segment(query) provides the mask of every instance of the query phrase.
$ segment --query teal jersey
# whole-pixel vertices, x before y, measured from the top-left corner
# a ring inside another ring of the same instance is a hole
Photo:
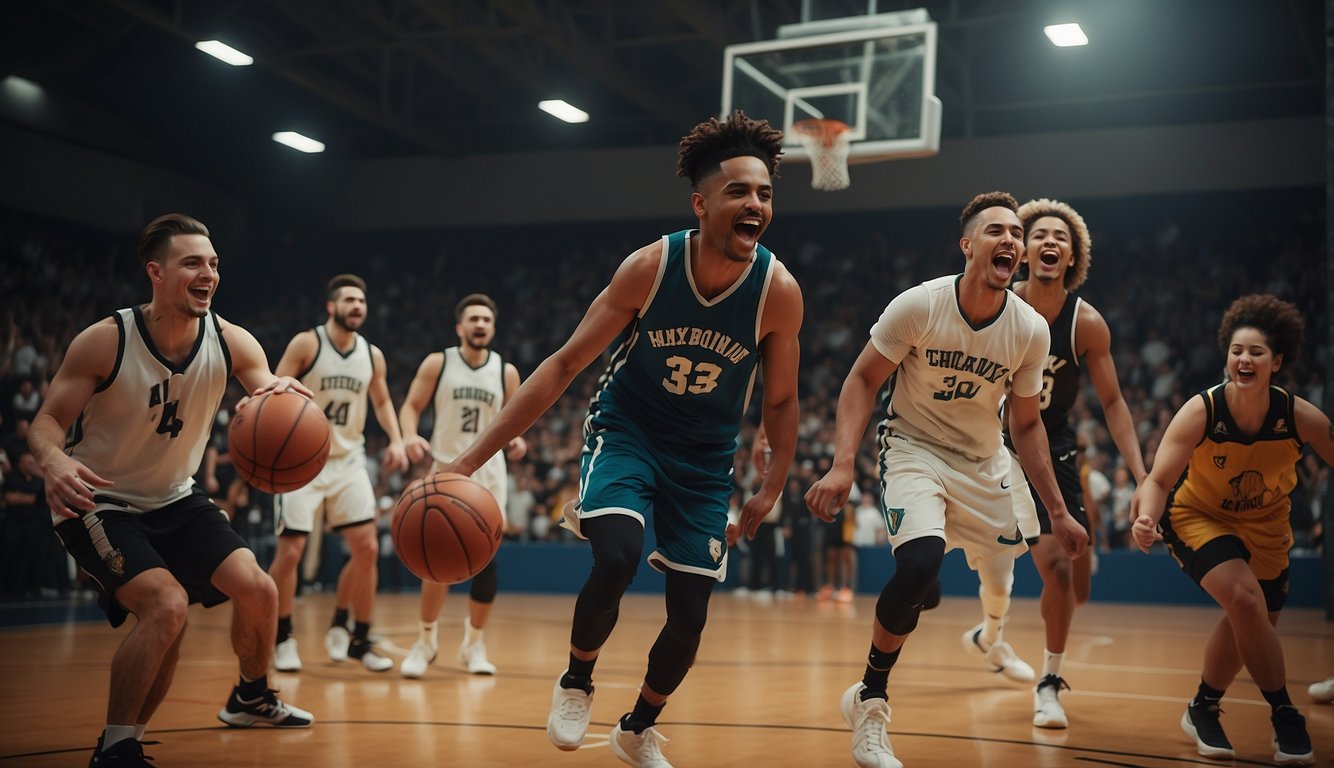
[[[767,249],[758,245],[747,269],[730,288],[708,301],[697,292],[690,270],[690,239],[693,229],[664,236],[657,279],[636,319],[619,335],[610,350],[610,363],[591,402],[587,431],[628,426],[642,433],[651,443],[734,452],[739,427],[753,387],[758,359],[759,325],[775,259]]]

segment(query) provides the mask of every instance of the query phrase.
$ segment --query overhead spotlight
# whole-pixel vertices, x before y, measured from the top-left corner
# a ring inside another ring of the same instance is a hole
[[[274,133],[272,137],[274,141],[305,153],[320,153],[325,150],[325,146],[322,142],[315,140],[296,132],[288,131]]]
[[[540,109],[568,123],[583,123],[589,120],[588,113],[560,99],[542,100],[538,105]]]
[[[1078,23],[1061,24],[1046,26],[1043,31],[1055,46],[1062,47],[1083,46],[1088,44],[1089,40]]]
[[[249,66],[254,62],[252,57],[218,40],[199,41],[194,45],[197,49],[233,66]]]
[[[0,90],[9,98],[18,103],[30,105],[35,105],[42,100],[44,92],[41,86],[34,82],[15,75],[9,75],[0,80]]]

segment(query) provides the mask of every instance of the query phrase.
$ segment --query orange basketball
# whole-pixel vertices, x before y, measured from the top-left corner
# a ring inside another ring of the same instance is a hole
[[[331,445],[331,431],[327,418],[316,404],[301,394],[285,391],[267,393],[251,400],[244,409],[234,415],[229,427],[229,453],[238,474],[255,488],[271,493],[289,492],[303,487],[316,477],[325,465]]]
[[[449,584],[465,581],[477,574],[491,561],[498,549],[504,529],[504,518],[494,497],[485,487],[465,476],[453,473],[441,473],[420,478],[406,488],[395,508],[391,531],[398,556],[410,571],[423,580]]]

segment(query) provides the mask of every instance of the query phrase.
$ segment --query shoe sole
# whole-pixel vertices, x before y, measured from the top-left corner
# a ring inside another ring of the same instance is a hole
[[[1033,721],[1034,727],[1053,730],[1062,730],[1068,728],[1068,721],[1064,719],[1055,719],[1040,721],[1035,717]]]
[[[224,710],[219,712],[217,716],[219,720],[230,727],[243,728],[250,728],[258,725],[279,728],[306,728],[312,726],[313,722],[290,724],[274,723],[266,719],[237,713],[228,713]],[[239,718],[234,720],[229,718]]]
[[[1235,755],[1235,749],[1225,749],[1212,746],[1205,743],[1199,739],[1197,730],[1189,720],[1189,711],[1183,713],[1181,726],[1184,733],[1197,742],[1197,752],[1200,756],[1212,759],[1233,759]]]

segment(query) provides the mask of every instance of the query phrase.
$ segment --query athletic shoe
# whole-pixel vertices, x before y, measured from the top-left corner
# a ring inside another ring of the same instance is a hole
[[[313,723],[313,717],[310,713],[283,702],[277,698],[277,691],[268,689],[259,697],[251,701],[244,701],[239,698],[239,686],[234,688],[226,704],[218,713],[218,718],[229,726],[246,727],[265,724],[285,728],[308,727]]]
[[[832,585],[826,584],[820,588],[816,594],[816,601],[828,601],[833,597],[834,589]]]
[[[349,644],[347,653],[349,658],[360,660],[364,668],[372,672],[384,672],[393,668],[392,660],[376,653],[372,645],[367,641],[363,640],[359,641],[354,638]]]
[[[854,761],[859,768],[903,768],[903,764],[895,757],[889,741],[886,729],[890,719],[890,709],[886,699],[876,697],[862,700],[860,694],[866,687],[860,681],[847,688],[840,699],[840,710],[844,721],[853,731],[852,754]]]
[[[150,758],[144,756],[142,745],[138,740],[131,738],[119,741],[106,750],[102,749],[103,736],[99,736],[97,744],[89,763],[89,768],[151,768]]]
[[[1201,756],[1214,759],[1231,759],[1236,754],[1221,725],[1220,716],[1222,711],[1218,705],[1198,706],[1191,703],[1183,714],[1181,722],[1182,731],[1197,741],[1197,751]]]
[[[1011,646],[1000,637],[989,646],[984,646],[981,636],[984,624],[980,624],[962,634],[963,645],[970,654],[983,658],[992,670],[1015,682],[1031,682],[1036,678],[1033,668],[1018,657]]]
[[[591,719],[592,694],[578,688],[563,688],[559,683],[568,670],[562,672],[554,686],[552,704],[547,723],[547,733],[550,740],[557,748],[566,751],[571,751],[579,748],[583,741]]]
[[[1064,679],[1056,675],[1048,674],[1037,685],[1034,695],[1034,710],[1033,725],[1040,728],[1063,729],[1068,727],[1068,721],[1059,699],[1059,694],[1062,689],[1068,690],[1069,686]]]
[[[1312,684],[1308,689],[1308,693],[1314,702],[1326,704],[1334,702],[1334,677],[1330,677],[1323,681]]]
[[[280,672],[299,672],[303,666],[298,653],[296,639],[289,636],[286,640],[276,645],[273,662],[275,669]]]
[[[646,727],[642,733],[637,734],[632,730],[623,730],[619,720],[610,733],[610,744],[613,754],[623,762],[636,768],[672,768],[662,753],[661,746],[669,740],[653,727]]]
[[[346,661],[348,657],[348,649],[351,639],[350,634],[345,627],[333,626],[327,632],[325,638],[325,646],[331,661],[336,662]]]
[[[459,647],[459,661],[470,674],[481,675],[496,675],[497,668],[487,658],[485,644],[479,641]]]
[[[424,675],[428,667],[436,658],[436,650],[423,641],[417,641],[412,647],[409,653],[400,666],[401,675],[405,678],[418,679]]]
[[[1274,760],[1278,765],[1305,766],[1313,765],[1315,761],[1309,735],[1306,728],[1306,720],[1291,704],[1277,707],[1271,718],[1275,733],[1273,744],[1275,749]]]
[[[835,602],[842,603],[851,603],[854,596],[852,589],[849,587],[844,587],[836,592],[834,598]]]

